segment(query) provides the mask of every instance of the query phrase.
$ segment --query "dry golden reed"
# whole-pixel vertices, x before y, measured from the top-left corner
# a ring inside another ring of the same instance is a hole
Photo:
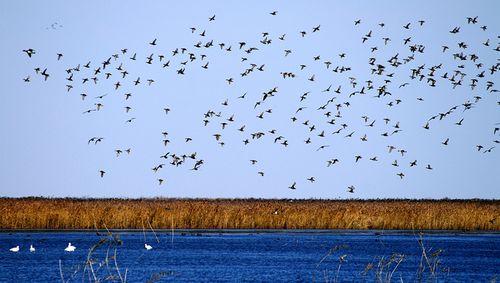
[[[93,229],[106,227],[110,229],[147,229],[150,225],[155,229],[333,229],[357,229],[460,230],[499,230],[500,201],[496,200],[300,200],[222,199],[92,199],[0,198],[0,229]]]

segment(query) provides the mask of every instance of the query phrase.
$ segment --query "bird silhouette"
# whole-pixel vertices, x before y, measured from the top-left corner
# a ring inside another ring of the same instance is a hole
[[[31,58],[35,53],[36,55],[36,51],[34,49],[30,48],[28,49],[24,49],[23,52],[26,53],[29,58]]]
[[[352,185],[348,187],[348,192],[350,193],[354,193],[355,187]]]
[[[40,58],[66,65],[66,52],[51,51],[43,58],[44,50],[23,49],[21,54],[24,59],[39,65],[29,65],[29,71],[21,77],[28,87],[35,86],[39,77],[48,84],[63,82],[61,89],[69,98],[76,97],[84,108],[82,119],[111,123],[110,115],[125,115],[125,130],[133,130],[144,122],[143,93],[163,83],[163,74],[201,86],[206,78],[213,78],[222,88],[215,91],[207,88],[206,93],[219,92],[225,96],[208,95],[202,100],[194,94],[179,95],[166,107],[161,92],[156,98],[159,104],[150,112],[168,115],[168,120],[161,123],[176,123],[186,132],[197,105],[213,99],[221,99],[213,109],[201,114],[197,125],[214,137],[219,150],[254,150],[258,146],[257,154],[267,155],[267,149],[287,154],[288,158],[307,158],[302,166],[312,167],[313,158],[333,171],[340,167],[355,165],[352,174],[362,174],[363,166],[394,167],[404,171],[409,166],[413,169],[395,174],[403,181],[406,172],[409,177],[432,158],[419,156],[413,146],[444,149],[455,136],[447,132],[449,124],[457,131],[469,131],[479,119],[468,119],[487,107],[500,106],[500,101],[491,102],[497,93],[496,76],[500,66],[493,58],[500,50],[489,30],[475,15],[462,19],[442,31],[432,28],[432,20],[405,20],[393,27],[399,32],[391,33],[391,24],[385,21],[377,22],[354,19],[354,42],[361,49],[350,52],[336,48],[329,54],[322,52],[304,52],[305,47],[315,45],[318,38],[330,38],[328,25],[316,23],[291,29],[277,24],[275,31],[261,30],[234,40],[224,39],[219,32],[213,13],[204,24],[190,24],[184,31],[190,38],[183,46],[172,41],[171,53],[160,47],[163,39],[159,37],[142,43],[142,49],[120,48],[99,58],[84,58],[65,67],[55,68]],[[157,142],[171,152],[158,152],[153,164],[158,164],[158,155],[166,163],[152,167],[155,173],[167,165],[197,171],[206,163],[190,151],[204,142],[195,128],[179,137],[173,130],[170,135],[164,131]],[[480,153],[496,154],[494,144],[500,143],[496,137],[500,128],[494,125],[492,145],[490,127],[487,138],[478,135],[468,149]],[[445,93],[462,90],[472,94],[466,97],[454,96],[453,104],[443,106],[431,93],[437,89]],[[437,132],[450,136],[439,143],[425,144],[423,137]],[[426,44],[421,35],[424,30],[435,32],[436,43]],[[274,23],[281,22],[282,11],[266,11]],[[175,102],[180,96],[196,103],[177,108]],[[131,153],[131,149],[117,149],[113,149],[116,156],[122,158]],[[104,138],[96,136],[88,139],[88,145],[103,142]],[[409,108],[417,123],[415,129],[409,124]],[[250,160],[251,165],[265,163],[257,156]],[[298,177],[315,184],[315,177],[302,175]],[[265,26],[261,21],[251,21],[250,27]],[[405,145],[405,136],[411,135],[412,145]],[[191,118],[183,120],[176,117],[185,112]],[[354,163],[350,161],[353,155],[343,147],[362,154],[354,154]],[[478,36],[468,38],[461,35],[469,32]],[[137,118],[129,116],[131,111],[141,119],[131,124]],[[373,161],[363,164],[363,155]],[[297,190],[294,181],[288,189]],[[115,141],[107,138],[104,146]],[[100,178],[104,177],[105,171],[99,170]],[[264,177],[262,168],[256,175]],[[351,184],[347,192],[355,193]],[[155,178],[161,186],[164,179]],[[425,169],[434,170],[428,163]],[[334,153],[334,158],[324,156]],[[235,70],[223,66],[235,66]],[[100,150],[96,146],[88,150]],[[150,127],[157,124],[151,120]]]

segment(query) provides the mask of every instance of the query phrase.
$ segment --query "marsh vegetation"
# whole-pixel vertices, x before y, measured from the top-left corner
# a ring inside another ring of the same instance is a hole
[[[496,231],[500,229],[498,218],[500,214],[500,201],[496,200],[312,200],[218,199],[92,199],[2,198],[0,202],[0,228],[5,230],[14,229],[92,229],[105,226],[110,229],[142,229],[146,228],[163,229],[362,229],[433,230],[483,230]]]

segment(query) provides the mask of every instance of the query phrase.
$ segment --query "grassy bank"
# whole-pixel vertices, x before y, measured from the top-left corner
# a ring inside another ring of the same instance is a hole
[[[404,229],[429,230],[433,229],[462,230],[500,230],[500,201],[496,200],[296,200],[244,200],[166,199],[84,199],[0,198],[0,229],[93,229],[106,227],[110,229],[139,229],[152,227],[156,229],[240,229]]]

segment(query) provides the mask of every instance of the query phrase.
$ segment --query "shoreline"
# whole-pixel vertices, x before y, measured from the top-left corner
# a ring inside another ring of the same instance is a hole
[[[174,229],[174,235],[185,234],[310,234],[320,234],[349,235],[354,234],[358,235],[363,234],[370,235],[374,234],[379,235],[406,235],[413,234],[418,235],[419,233],[428,234],[453,234],[458,235],[462,234],[466,235],[473,234],[488,234],[495,235],[500,234],[500,230],[446,230],[442,229],[430,230],[395,230],[388,229],[386,230],[374,229],[292,229]],[[142,233],[143,229],[111,229],[107,230],[103,229],[96,230],[88,229],[62,229],[58,230],[54,229],[20,229],[10,230],[0,229],[0,234],[15,233],[93,233],[91,234],[99,233],[104,234],[108,232],[117,233]],[[154,229],[155,233],[160,234],[172,234],[171,229]],[[152,230],[145,230],[149,232]]]

